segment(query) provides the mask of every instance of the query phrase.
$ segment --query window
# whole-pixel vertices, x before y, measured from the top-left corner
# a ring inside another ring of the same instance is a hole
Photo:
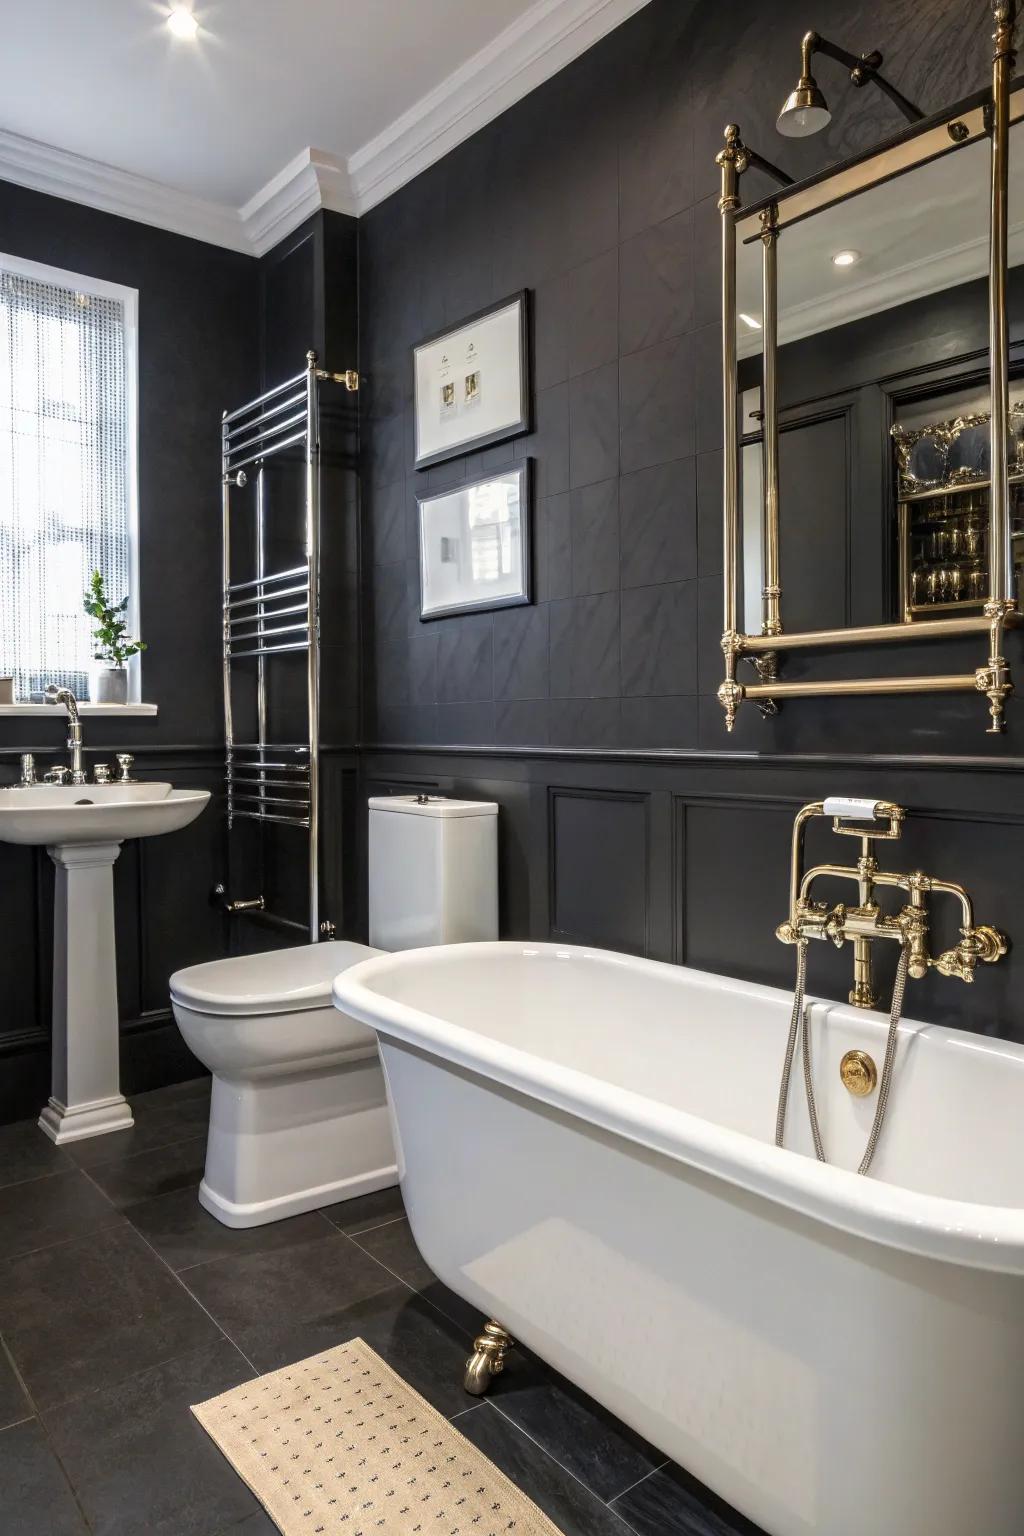
[[[0,255],[0,675],[14,674],[16,698],[27,700],[51,681],[70,686],[79,697],[87,697],[91,622],[81,606],[90,572],[99,568],[115,601],[129,594],[128,619],[134,634],[138,631],[136,505],[136,291]]]

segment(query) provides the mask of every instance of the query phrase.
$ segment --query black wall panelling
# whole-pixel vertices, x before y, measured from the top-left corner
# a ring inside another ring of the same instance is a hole
[[[854,92],[837,71],[829,130],[806,141],[781,139],[774,118],[796,67],[808,13],[796,0],[716,6],[654,0],[628,22],[359,221],[362,366],[368,377],[363,446],[367,690],[363,740],[389,743],[818,751],[951,752],[1022,753],[1024,712],[1012,713],[1007,742],[985,738],[985,704],[967,695],[903,700],[793,701],[771,722],[747,706],[730,741],[714,694],[721,679],[720,228],[716,155],[725,121],[739,121],[746,141],[799,177],[879,141],[902,125],[880,92]],[[887,601],[887,507],[866,481],[861,445],[877,454],[883,431],[878,381],[920,366],[920,327],[910,304],[861,329],[858,376],[846,326],[802,392],[780,379],[788,409],[845,392],[804,428],[819,466],[845,452],[853,489],[831,476],[829,507],[816,506],[806,482],[792,490],[805,536],[790,540],[802,620],[838,601],[858,623]],[[413,466],[410,348],[424,336],[521,286],[532,289],[536,421],[528,437],[417,474]],[[526,455],[536,467],[535,607],[423,625],[419,622],[415,496]],[[929,111],[985,86],[990,70],[989,12],[981,0],[868,1],[825,18],[828,34],[855,51],[880,46],[894,78]],[[942,649],[925,646],[786,659],[786,676],[841,674],[841,667],[946,670]],[[978,344],[970,295],[958,290],[933,302],[943,327],[943,366]],[[953,671],[980,664],[983,647],[957,646]],[[754,171],[743,178],[748,204],[772,188]],[[849,548],[851,567],[829,561],[835,533]],[[792,460],[797,439],[786,432],[782,452]],[[1010,638],[1014,662],[1023,659],[1019,636]]]
[[[208,898],[223,870],[220,789],[222,778],[220,424],[221,411],[255,394],[258,381],[257,264],[253,258],[0,182],[0,249],[14,255],[139,289],[139,500],[141,629],[149,647],[142,659],[142,697],[159,705],[157,718],[83,718],[87,761],[108,760],[120,749],[136,753],[138,775],[213,790],[213,803],[193,826],[169,838],[126,844],[114,869],[124,1085],[135,1092],[199,1071],[170,1019],[166,982],[173,969],[224,953],[225,923]],[[53,870],[45,851],[0,846],[0,918],[5,940],[0,956],[0,1121],[37,1113],[48,1096]],[[54,717],[0,720],[0,783],[16,778],[18,752],[32,749],[45,765],[66,758],[64,722]]]
[[[925,770],[909,761],[860,758],[752,760],[740,754],[711,754],[369,749],[362,754],[361,806],[369,794],[430,792],[498,801],[502,937],[598,945],[793,989],[795,952],[775,939],[775,927],[787,914],[792,819],[801,805],[830,791],[895,800],[912,808],[901,840],[878,846],[881,867],[904,871],[919,869],[966,884],[979,918],[1014,936],[1018,905],[1014,894],[1024,853],[1024,810],[1019,793],[1021,764],[999,769],[951,761]],[[996,966],[980,970],[973,987],[933,974],[907,987],[906,1015],[1024,1042],[1024,962],[1020,945]],[[809,957],[809,992],[844,999],[851,984],[853,951],[817,943]],[[956,941],[959,906],[935,896],[931,901],[932,942],[937,950]],[[825,822],[808,830],[808,859],[850,862]],[[896,947],[875,957],[882,994],[892,983]],[[849,887],[837,882],[821,886],[821,899],[849,900]]]
[[[359,807],[369,793],[423,788],[499,801],[502,932],[508,937],[594,943],[792,988],[794,955],[773,936],[786,908],[791,820],[801,804],[834,792],[891,798],[911,809],[904,839],[884,848],[887,867],[925,869],[965,883],[984,918],[1014,935],[1016,874],[1024,851],[1024,710],[1010,702],[1006,738],[987,737],[984,704],[968,696],[793,700],[771,721],[748,704],[729,738],[715,694],[722,675],[720,268],[717,153],[726,121],[737,120],[747,142],[800,178],[880,141],[903,125],[879,92],[853,92],[837,74],[831,126],[810,140],[781,140],[774,125],[809,17],[799,0],[714,6],[654,0],[606,39],[359,221],[362,367],[368,376],[362,455],[366,674]],[[781,454],[792,520],[783,530],[785,567],[797,571],[796,624],[871,623],[892,615],[892,490],[880,449],[903,404],[984,371],[983,285],[967,285],[784,350],[780,360]],[[413,466],[410,348],[423,336],[522,286],[533,290],[536,421],[529,437],[417,474]],[[534,607],[422,625],[419,621],[415,495],[528,455],[536,472]],[[818,22],[852,52],[881,47],[893,79],[928,111],[985,87],[990,66],[990,9],[978,0],[864,0]],[[907,988],[907,1014],[1024,1040],[1024,1011],[1013,953],[969,988],[933,975]],[[786,654],[787,678],[968,669],[984,659],[977,642]],[[809,989],[842,999],[850,987],[850,956],[819,945],[811,952]],[[935,902],[936,942],[952,934],[956,915]],[[754,171],[743,179],[748,205],[773,189]],[[1015,340],[1024,314],[1017,270],[1010,279]],[[815,827],[810,850],[824,857],[828,832]],[[890,982],[895,956],[879,956],[880,983]],[[1024,662],[1019,634],[1009,640],[1015,670]]]

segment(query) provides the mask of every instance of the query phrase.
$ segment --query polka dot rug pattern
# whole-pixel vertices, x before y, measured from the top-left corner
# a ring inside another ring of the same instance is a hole
[[[561,1536],[547,1517],[447,1420],[414,1391],[359,1338],[328,1351],[243,1384],[191,1410],[285,1536],[509,1536]]]

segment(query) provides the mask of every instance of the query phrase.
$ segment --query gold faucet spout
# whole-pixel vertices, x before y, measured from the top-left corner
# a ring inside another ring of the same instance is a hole
[[[919,872],[903,873],[880,870],[873,852],[874,840],[900,837],[905,810],[888,802],[874,803],[875,820],[867,822],[834,817],[834,832],[861,837],[861,852],[855,867],[828,862],[802,869],[805,830],[808,820],[825,815],[825,802],[813,802],[800,810],[793,826],[789,917],[775,930],[780,941],[796,945],[810,939],[829,939],[840,948],[849,939],[854,945],[854,986],[849,999],[854,1005],[870,1009],[876,1002],[872,981],[872,945],[876,939],[896,940],[906,950],[908,975],[919,980],[931,970],[972,983],[978,963],[994,963],[1007,951],[1007,939],[993,927],[975,924],[972,900],[962,885]],[[928,947],[929,918],[927,898],[931,893],[949,895],[961,904],[961,940],[952,948],[933,958]],[[852,881],[858,886],[856,904],[831,906],[826,902],[812,899],[813,885],[822,878]],[[875,898],[876,887],[907,892],[909,900],[898,913],[882,912]],[[889,821],[887,830],[878,826],[879,819]]]

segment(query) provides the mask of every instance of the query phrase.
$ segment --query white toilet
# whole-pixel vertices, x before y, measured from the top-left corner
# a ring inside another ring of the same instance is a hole
[[[336,974],[381,951],[497,938],[497,807],[494,803],[409,796],[370,799],[369,881],[371,945],[335,941],[209,962],[177,972],[169,980],[173,1013],[187,1045],[213,1076],[207,1159],[198,1199],[209,1212],[231,1227],[255,1226],[386,1188],[398,1181],[385,1089],[374,1033],[334,1008],[330,990]]]

